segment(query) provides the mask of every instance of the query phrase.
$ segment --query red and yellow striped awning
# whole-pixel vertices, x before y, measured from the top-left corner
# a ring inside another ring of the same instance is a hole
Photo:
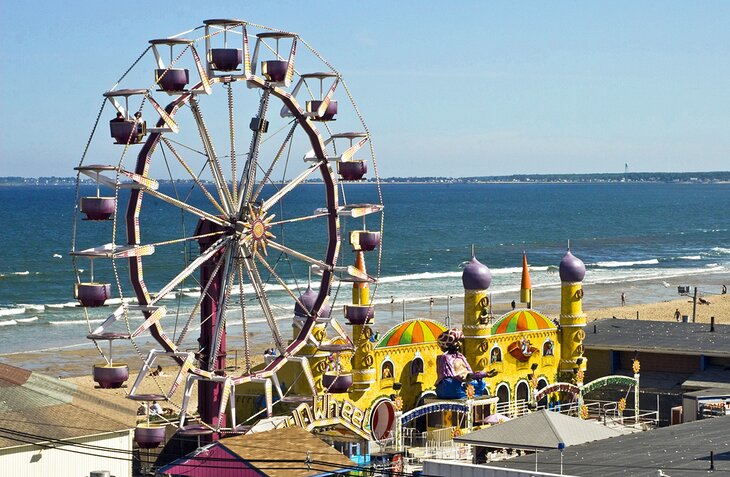
[[[510,333],[524,331],[545,330],[557,328],[553,322],[545,316],[533,310],[526,309],[512,311],[502,316],[492,327],[491,332],[493,335],[498,334]]]
[[[394,346],[407,345],[419,343],[423,343],[436,342],[440,334],[447,330],[444,326],[434,321],[428,320],[420,320],[416,319],[407,321],[394,327],[390,330],[380,339],[375,347],[380,348]]]

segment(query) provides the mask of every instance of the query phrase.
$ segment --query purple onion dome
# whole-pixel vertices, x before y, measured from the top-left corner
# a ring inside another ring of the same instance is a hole
[[[301,317],[307,317],[309,313],[313,308],[319,292],[314,291],[309,286],[299,297],[299,303],[295,303],[294,315]],[[323,305],[318,316],[323,317],[330,317],[331,307],[327,305]]]
[[[492,278],[492,274],[488,267],[477,260],[475,256],[471,259],[464,268],[462,275],[462,281],[464,289],[473,290],[484,290],[489,288]]]
[[[568,250],[562,259],[559,265],[559,274],[562,282],[580,282],[584,279],[586,271],[585,264]]]

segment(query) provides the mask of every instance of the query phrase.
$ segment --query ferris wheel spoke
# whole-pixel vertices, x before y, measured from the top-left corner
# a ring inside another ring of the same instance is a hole
[[[220,162],[218,160],[210,135],[206,126],[196,99],[191,96],[190,103],[190,107],[197,124],[202,144],[208,158],[211,171],[220,199],[221,203],[226,211],[226,215],[230,215],[233,202],[230,191],[226,182]]]
[[[307,179],[311,174],[320,168],[321,162],[320,161],[306,169],[296,177],[289,182],[264,202],[261,208],[261,212],[266,212],[278,202],[282,199],[292,190]]]
[[[257,189],[251,197],[250,202],[255,202],[263,190],[264,186],[269,182],[271,174],[274,168],[283,154],[287,146],[290,142],[297,127],[298,123],[295,120],[289,132],[269,167],[264,174]]]
[[[228,224],[223,220],[215,215],[211,214],[175,198],[155,190],[149,189],[145,189],[146,193],[188,212],[221,226],[225,227]]]
[[[211,299],[215,298],[207,292],[209,289],[218,275],[217,275],[224,261],[224,256],[221,256],[217,259],[213,258],[216,262],[214,269],[207,281],[204,285],[194,307],[191,311],[187,320],[181,331],[180,335],[176,341],[176,345],[179,347],[183,341],[189,330],[190,325],[194,319],[198,316],[198,313],[202,305],[203,300],[207,297]]]
[[[182,157],[172,145],[168,138],[163,137],[162,140],[173,155],[183,167],[213,206],[222,214],[225,215],[226,213],[218,202],[210,193],[200,180],[199,176],[195,174]]]
[[[261,98],[257,117],[252,121],[252,129],[254,129],[249,149],[248,156],[238,188],[238,201],[236,205],[236,209],[240,215],[243,211],[244,206],[250,199],[256,179],[257,171],[257,163],[261,138],[266,122],[266,116],[271,90],[268,88],[263,91]],[[253,121],[258,121],[257,126]]]
[[[282,220],[274,222],[270,222],[269,225],[271,227],[292,223],[313,220],[319,218],[326,217],[330,215],[329,213],[319,213],[311,215]]]
[[[232,239],[229,235],[218,240],[203,253],[194,260],[164,287],[159,291],[155,298],[151,300],[150,305],[153,305],[163,298],[178,285],[183,281],[199,267],[212,257],[219,251],[225,247]]]
[[[266,245],[285,254],[291,256],[308,263],[319,267],[323,270],[330,270],[333,268],[326,263],[320,260],[316,259],[276,242],[272,240],[267,240]]]
[[[274,269],[258,251],[255,251],[254,254],[255,258],[260,262],[284,289],[294,300],[302,309],[307,309],[300,301],[298,296],[293,292],[288,284],[278,275]]]
[[[285,353],[286,348],[274,316],[265,293],[265,287],[250,253],[246,250],[242,248],[243,264],[257,297],[266,320],[271,330],[273,338],[277,348],[282,355]]]
[[[228,304],[234,280],[234,273],[231,272],[233,264],[235,260],[235,252],[238,247],[232,246],[227,248],[224,254],[224,264],[222,268],[220,292],[218,300],[218,306],[216,312],[216,318],[214,338],[213,344],[209,355],[208,370],[212,371],[215,369],[215,365],[219,352],[223,333],[225,326]]]

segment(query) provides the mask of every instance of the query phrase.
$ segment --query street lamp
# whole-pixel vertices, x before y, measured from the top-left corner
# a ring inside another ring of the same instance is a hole
[[[558,449],[560,452],[560,475],[563,475],[563,451],[565,447],[565,443],[563,442],[559,442],[558,445]]]

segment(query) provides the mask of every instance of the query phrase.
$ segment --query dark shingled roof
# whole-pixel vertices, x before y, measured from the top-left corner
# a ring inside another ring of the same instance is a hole
[[[659,469],[671,477],[714,476],[730,476],[730,442],[727,437],[730,426],[730,415],[671,426],[650,431],[616,437],[570,447],[563,451],[564,474],[586,477],[646,476],[656,477]],[[556,450],[537,453],[539,471],[560,473],[560,452]],[[506,461],[492,462],[489,465],[530,471],[535,469],[535,455],[527,455]],[[710,472],[710,451],[714,452],[714,472]]]
[[[13,447],[30,443],[59,439],[66,439],[132,429],[136,424],[136,403],[115,396],[98,394],[91,389],[86,389],[59,379],[0,363],[0,448]],[[35,439],[23,437],[2,430],[4,429],[33,436],[43,436]]]
[[[680,323],[673,321],[652,321],[608,318],[589,323],[585,330],[586,334],[584,345],[586,349],[594,349],[666,353],[713,356],[730,357],[730,325],[715,325],[715,331],[711,333],[709,323]],[[594,325],[596,330],[594,334]]]

